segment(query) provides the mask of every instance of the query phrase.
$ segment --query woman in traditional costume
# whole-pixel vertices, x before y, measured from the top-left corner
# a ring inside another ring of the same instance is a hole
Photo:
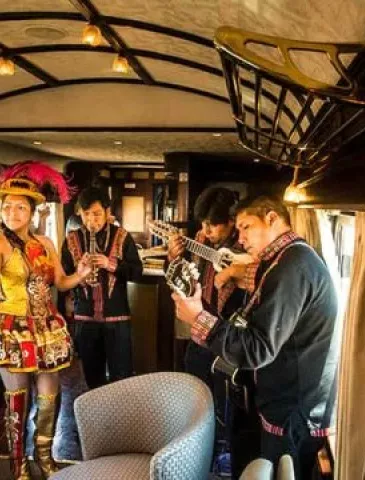
[[[46,165],[35,162],[26,162],[9,167],[0,176],[1,219],[0,240],[0,374],[6,389],[6,426],[13,477],[17,480],[31,480],[29,466],[25,454],[25,430],[29,408],[30,391],[33,384],[36,390],[37,412],[35,418],[35,432],[34,437],[35,457],[44,479],[57,470],[51,454],[59,400],[59,371],[69,366],[72,355],[72,342],[64,320],[52,303],[50,285],[55,285],[60,291],[73,288],[85,279],[91,271],[86,256],[79,263],[77,272],[69,276],[65,275],[54,246],[48,237],[32,234],[31,222],[36,206],[45,201],[44,188],[52,188],[64,204],[69,199],[70,189],[62,175]]]

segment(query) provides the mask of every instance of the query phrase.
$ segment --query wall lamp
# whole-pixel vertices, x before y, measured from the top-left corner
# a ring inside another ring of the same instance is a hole
[[[0,56],[0,75],[3,76],[11,76],[15,74],[15,65],[13,61],[8,58],[7,58]]]
[[[305,201],[307,198],[305,188],[299,188],[297,185],[299,169],[299,167],[295,167],[292,181],[285,191],[284,196],[283,198],[284,202],[298,204]]]
[[[114,60],[113,62],[112,69],[113,71],[118,73],[129,74],[130,72],[130,67],[129,63],[127,59],[121,55],[117,55]]]
[[[98,46],[101,44],[102,38],[101,32],[98,26],[92,24],[88,24],[84,29],[83,31],[82,38],[82,43],[85,44],[92,46]]]

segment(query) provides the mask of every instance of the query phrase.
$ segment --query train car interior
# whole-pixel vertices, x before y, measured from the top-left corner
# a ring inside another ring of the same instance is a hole
[[[90,185],[106,192],[111,200],[113,218],[132,235],[143,264],[142,279],[128,283],[128,297],[132,315],[134,380],[143,374],[158,374],[162,392],[169,384],[180,395],[169,372],[183,373],[186,349],[191,329],[178,320],[165,275],[168,236],[177,231],[192,240],[200,226],[194,220],[194,205],[201,192],[208,187],[225,187],[234,191],[237,200],[261,194],[278,195],[288,206],[293,230],[316,250],[328,267],[336,289],[339,308],[341,348],[335,417],[336,426],[318,455],[316,471],[310,480],[355,480],[365,478],[365,416],[362,404],[365,397],[363,377],[365,340],[363,324],[365,273],[364,255],[365,215],[365,160],[365,9],[361,0],[170,0],[0,0],[0,164],[4,169],[18,162],[41,161],[67,176],[79,192]],[[67,469],[79,466],[87,447],[80,445],[74,414],[74,402],[88,390],[78,361],[61,373],[62,403],[52,452],[62,470],[55,478],[95,478],[77,469],[67,477]],[[35,225],[45,219],[44,229],[59,251],[77,213],[76,194],[68,204],[61,205],[51,192],[45,192],[47,203],[36,210]],[[135,472],[97,478],[208,480],[189,473],[189,459],[199,450],[194,436],[181,431],[192,445],[180,462],[187,465],[174,473]],[[8,464],[4,416],[5,404],[0,400],[0,479],[12,479]],[[275,475],[262,459],[242,473],[242,479],[273,479]],[[196,424],[205,421],[204,437],[209,445],[209,414],[201,408],[186,410]],[[72,297],[52,292],[72,328]],[[213,462],[208,479],[231,478],[229,471]],[[295,475],[284,461],[274,478],[293,480]],[[172,424],[171,403],[163,401],[166,417],[156,399],[156,412]],[[88,403],[76,403],[76,414],[82,416],[82,408],[95,408],[99,415],[97,396]],[[108,392],[110,402],[127,401],[116,389]],[[130,402],[141,387],[130,382]],[[162,445],[143,447],[156,456]],[[181,393],[188,403],[187,391],[192,387],[188,381]],[[32,479],[42,478],[32,462]],[[224,417],[217,429],[224,431],[227,423]],[[32,458],[32,439],[26,449]],[[229,445],[222,443],[222,453],[229,451]],[[92,426],[81,430],[91,435]],[[225,386],[233,379],[229,373]]]

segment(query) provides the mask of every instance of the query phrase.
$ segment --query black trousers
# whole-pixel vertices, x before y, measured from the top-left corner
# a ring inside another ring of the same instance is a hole
[[[228,431],[222,426],[227,420],[226,416],[227,400],[225,377],[216,374],[212,375],[211,368],[216,356],[210,350],[201,346],[190,340],[187,347],[185,355],[185,371],[197,377],[207,384],[212,393],[215,407],[215,414],[217,419],[216,426],[216,448],[218,448],[218,443],[221,441],[228,441]]]
[[[130,321],[104,322],[82,321],[77,321],[75,327],[75,342],[77,351],[80,356],[87,385],[91,389],[131,376],[133,371],[132,360],[131,326]]]
[[[254,400],[255,388],[251,373],[243,372],[244,376],[241,387],[231,386],[229,393],[230,419],[229,425],[230,431],[231,460],[232,480],[238,480],[244,469],[251,461],[260,456],[261,436],[261,421],[258,415]]]
[[[282,436],[277,436],[262,430],[261,435],[261,457],[271,460],[276,467],[281,456],[288,453],[293,459],[295,471],[295,478],[298,480],[311,480],[317,464],[317,453],[325,445],[325,439],[322,437],[312,437],[304,419],[299,416],[291,420],[289,426],[286,430],[286,434]]]

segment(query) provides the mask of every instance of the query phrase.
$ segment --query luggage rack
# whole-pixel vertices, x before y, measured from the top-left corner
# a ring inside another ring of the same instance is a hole
[[[365,91],[351,73],[349,65],[354,57],[361,52],[365,52],[365,43],[330,44],[298,41],[248,32],[240,29],[225,26],[218,29],[215,36],[215,45],[220,55],[234,118],[242,146],[257,158],[281,165],[288,165],[297,169],[306,168],[317,172],[322,170],[327,166],[333,155],[365,131]],[[313,69],[317,71],[307,73],[308,67]],[[308,64],[308,56],[311,60]]]

